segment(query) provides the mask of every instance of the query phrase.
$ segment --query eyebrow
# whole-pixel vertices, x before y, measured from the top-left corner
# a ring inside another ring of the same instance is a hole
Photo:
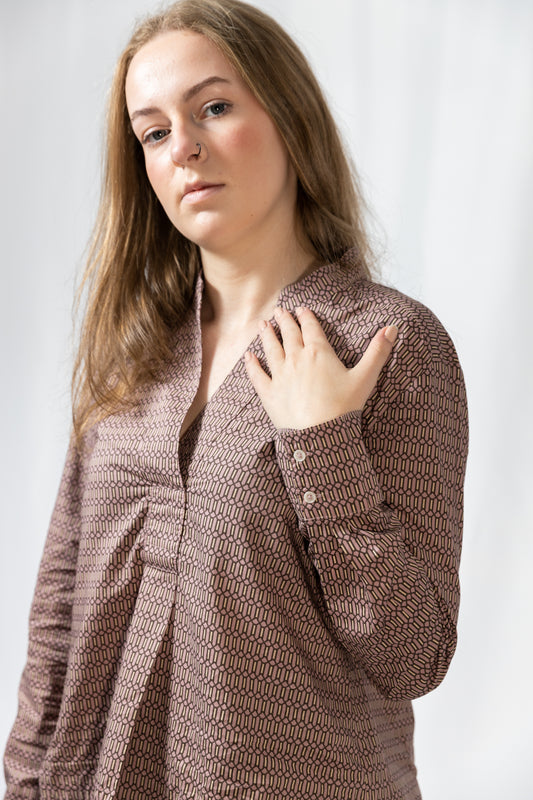
[[[216,83],[222,83],[229,84],[230,80],[217,76],[210,76],[191,87],[183,94],[183,101],[188,102],[195,96],[205,88]],[[131,114],[130,121],[132,122],[139,117],[146,116],[160,112],[160,109],[156,107],[146,107],[135,111]]]

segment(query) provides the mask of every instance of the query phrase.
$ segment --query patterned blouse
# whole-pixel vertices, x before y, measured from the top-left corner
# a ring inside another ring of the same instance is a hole
[[[47,538],[31,613],[28,658],[21,682],[19,712],[5,754],[8,800],[395,800],[420,799],[413,759],[413,720],[410,700],[432,690],[443,679],[455,649],[463,485],[467,443],[466,401],[461,371],[450,339],[430,310],[396,291],[360,278],[350,250],[339,263],[322,267],[282,291],[278,302],[290,310],[301,304],[314,310],[337,354],[348,367],[355,364],[379,327],[395,322],[400,336],[365,409],[304,430],[275,430],[248,379],[242,357],[180,441],[181,423],[196,393],[201,367],[200,312],[203,282],[199,277],[193,303],[179,330],[174,359],[156,384],[145,390],[136,409],[112,415],[94,427],[80,455],[71,447]],[[250,347],[265,364],[259,336]]]

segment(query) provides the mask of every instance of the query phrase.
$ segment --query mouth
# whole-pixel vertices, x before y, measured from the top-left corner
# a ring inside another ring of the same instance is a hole
[[[193,204],[199,202],[212,196],[223,188],[225,184],[218,184],[203,182],[196,182],[196,183],[186,184],[184,190],[182,197],[182,202]]]

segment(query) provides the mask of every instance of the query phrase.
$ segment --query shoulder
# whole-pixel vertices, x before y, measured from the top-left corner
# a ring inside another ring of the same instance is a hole
[[[362,355],[375,333],[384,326],[395,324],[399,330],[399,335],[390,364],[412,370],[438,369],[446,365],[458,369],[457,355],[451,338],[435,314],[422,303],[393,288],[362,277],[357,265],[357,252],[353,250],[347,252],[338,262],[324,265],[284,291],[279,299],[290,308],[300,304],[309,307],[315,314],[321,323],[328,339],[341,359],[348,366],[353,366]]]
[[[380,328],[394,323],[398,328],[399,334],[391,355],[381,374],[374,394],[366,409],[366,415],[389,414],[391,406],[409,408],[415,414],[423,401],[435,405],[437,396],[446,397],[448,413],[453,409],[462,415],[466,415],[466,393],[463,374],[452,339],[438,318],[427,306],[395,289],[370,280],[363,279],[349,271],[344,275],[332,275],[332,291],[328,297],[324,294],[319,298],[315,312],[320,320],[330,342],[345,365],[349,367],[354,366],[366,350],[371,339]]]
[[[405,364],[409,362],[412,368],[434,365],[439,368],[444,362],[457,363],[457,355],[451,338],[438,318],[427,306],[395,289],[370,280],[362,279],[355,275],[346,275],[333,281],[333,290],[329,297],[323,295],[318,299],[314,309],[332,343],[341,355],[343,350],[348,357],[351,351],[355,360],[364,352],[370,340],[381,327],[394,324],[398,327],[399,335],[395,348],[396,358]]]
[[[346,307],[350,309],[351,324],[346,324],[346,338],[358,351],[354,361],[358,359],[377,330],[385,325],[394,324],[398,327],[399,333],[391,355],[381,374],[375,391],[365,411],[365,418],[374,424],[377,416],[391,420],[401,418],[406,425],[416,418],[418,424],[431,421],[432,425],[455,424],[458,437],[467,435],[467,400],[463,373],[452,339],[436,315],[424,304],[394,289],[369,281],[360,281],[346,297]],[[360,325],[365,328],[364,340],[361,344]],[[448,418],[445,422],[435,418],[441,414]]]
[[[462,431],[466,430],[466,396],[463,375],[452,339],[438,318],[427,306],[395,289],[362,277],[354,264],[346,261],[327,265],[308,276],[305,281],[290,288],[283,299],[292,303],[307,306],[314,312],[321,324],[328,340],[346,367],[354,367],[379,329],[392,324],[398,326],[399,334],[391,355],[381,373],[376,387],[364,410],[363,421],[367,428],[381,418],[394,427],[400,418],[407,424],[423,424],[434,417],[437,408],[443,417],[454,417]]]

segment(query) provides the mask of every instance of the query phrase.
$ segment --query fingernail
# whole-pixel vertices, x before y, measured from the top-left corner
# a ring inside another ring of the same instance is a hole
[[[268,322],[266,320],[262,320],[259,324],[259,330],[261,331],[265,330],[268,326]]]
[[[393,344],[396,340],[398,335],[398,329],[395,325],[391,325],[386,328],[384,333],[385,337],[389,342]]]
[[[274,311],[274,317],[278,318],[277,317],[284,313],[285,309],[281,306],[277,306]]]

